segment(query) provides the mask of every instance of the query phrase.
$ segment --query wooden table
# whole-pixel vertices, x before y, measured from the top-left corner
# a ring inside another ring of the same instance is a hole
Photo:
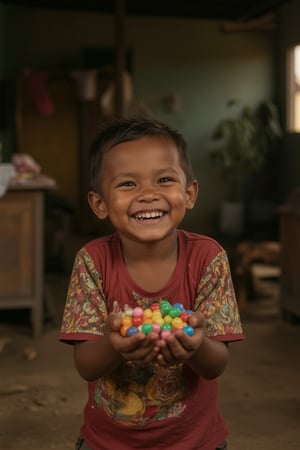
[[[29,308],[31,313],[31,320],[34,337],[38,337],[42,332],[44,285],[44,191],[55,188],[55,180],[46,176],[42,175],[35,178],[12,183],[4,196],[0,198],[0,309],[24,309]]]

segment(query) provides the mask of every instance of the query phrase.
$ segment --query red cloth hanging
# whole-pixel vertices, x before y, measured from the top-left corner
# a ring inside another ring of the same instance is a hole
[[[47,89],[48,77],[48,73],[30,70],[29,69],[24,72],[25,87],[31,103],[37,113],[43,116],[51,116],[54,112],[54,105],[52,99],[51,99]]]

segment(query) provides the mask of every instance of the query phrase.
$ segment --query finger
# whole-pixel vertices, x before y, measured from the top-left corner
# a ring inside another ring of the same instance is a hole
[[[121,318],[119,315],[116,314],[112,314],[108,316],[106,321],[106,325],[110,332],[111,331],[119,331],[122,325]]]
[[[171,364],[166,361],[161,353],[158,353],[156,357],[156,361],[160,366],[165,367],[167,367]]]
[[[134,352],[141,344],[145,339],[145,335],[142,333],[137,333],[134,335],[130,337],[124,337],[120,335],[119,331],[115,332],[111,332],[109,337],[112,344],[115,349],[121,353],[125,353]]]
[[[157,353],[159,352],[159,348],[157,346],[153,346],[149,347],[150,346],[146,347],[141,347],[132,352],[125,352],[123,356],[127,360],[128,360],[145,364],[146,363],[153,361],[156,357]]]
[[[123,347],[124,353],[128,354],[126,357],[130,359],[144,359],[142,358],[153,359],[154,354],[156,355],[160,348],[156,344],[159,337],[157,333],[146,335],[143,333],[138,333],[130,337],[126,337],[122,338],[125,342],[126,346]]]
[[[193,313],[189,318],[189,324],[194,328],[205,328],[206,324],[206,321],[202,313],[196,312],[197,313]]]
[[[166,340],[164,345],[160,347],[160,353],[167,364],[169,364],[174,361],[174,355],[172,349],[172,341],[174,341],[174,340],[172,336],[169,336],[168,339],[169,339],[168,341]]]
[[[196,330],[194,336],[190,336],[185,333],[181,330],[177,330],[174,335],[168,337],[166,341],[167,347],[172,359],[178,361],[183,361],[190,358],[191,354],[197,350],[203,338],[203,334],[200,330]]]

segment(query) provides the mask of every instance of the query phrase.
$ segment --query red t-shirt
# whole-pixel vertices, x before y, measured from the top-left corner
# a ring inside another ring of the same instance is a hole
[[[73,267],[63,319],[60,340],[71,343],[77,340],[93,340],[101,338],[104,332],[105,320],[109,313],[122,311],[124,306],[148,308],[152,303],[167,299],[171,304],[180,303],[187,309],[202,311],[207,321],[206,336],[226,342],[244,339],[226,253],[216,241],[208,237],[178,230],[178,260],[174,273],[163,289],[157,292],[145,292],[130,278],[122,256],[120,241],[117,233],[90,242],[78,252]],[[95,450],[130,450],[134,449],[213,450],[227,437],[227,429],[217,405],[217,380],[207,380],[199,376],[183,363],[164,368],[154,363],[142,368],[123,363],[112,373],[96,381],[88,383],[89,395],[84,414],[84,421],[81,432],[88,445]]]

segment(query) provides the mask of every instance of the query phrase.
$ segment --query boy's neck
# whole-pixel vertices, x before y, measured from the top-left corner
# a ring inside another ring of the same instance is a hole
[[[125,263],[129,274],[132,280],[142,289],[149,292],[157,292],[164,288],[172,276],[176,267],[178,253],[177,234],[175,233],[174,238],[166,240],[166,242],[161,242],[156,245],[151,244],[139,245],[125,245],[122,250]]]
[[[146,262],[152,263],[157,260],[162,260],[171,258],[175,256],[177,260],[178,246],[178,242],[177,231],[173,235],[161,241],[157,242],[139,242],[139,243],[131,241],[121,239],[121,245],[123,257],[126,264],[131,263],[141,263],[139,262],[148,263]]]

